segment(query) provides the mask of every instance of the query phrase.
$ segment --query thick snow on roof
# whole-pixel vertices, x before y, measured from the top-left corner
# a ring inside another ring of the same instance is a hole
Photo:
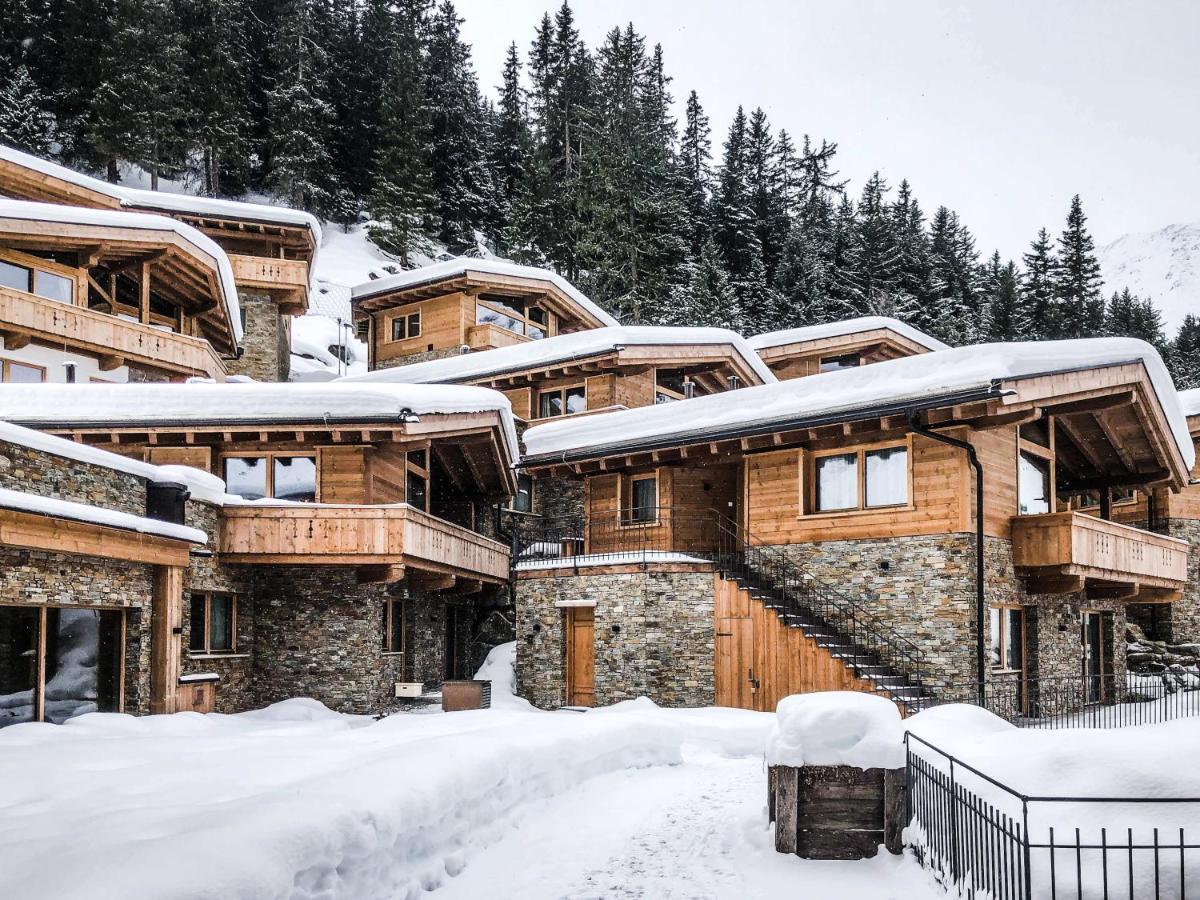
[[[208,539],[203,530],[77,502],[68,501],[7,489],[0,489],[0,508],[23,511],[65,519],[166,537],[204,545]]]
[[[952,349],[661,405],[564,420],[531,427],[524,435],[528,458],[546,458],[571,453],[595,453],[662,440],[698,442],[737,428],[771,425],[880,405],[922,401],[988,387],[998,380],[1139,361],[1144,363],[1179,450],[1189,469],[1195,462],[1195,453],[1179,398],[1160,356],[1148,343],[1130,338],[1098,338],[1066,341],[989,344]]]
[[[110,183],[0,143],[0,160],[4,160],[118,200],[124,205],[165,210],[178,213],[238,219],[307,228],[312,233],[316,247],[321,244],[321,228],[317,219],[309,213],[285,207],[149,190]]]
[[[942,342],[895,318],[880,316],[869,316],[760,334],[747,339],[750,346],[757,350],[883,329],[890,330],[931,350],[945,350],[950,348]]]
[[[1200,388],[1178,392],[1180,402],[1184,415],[1189,417],[1200,415]]]
[[[238,294],[231,265],[225,251],[210,238],[192,226],[166,216],[111,210],[103,210],[0,198],[0,218],[89,226],[135,229],[174,233],[204,253],[214,258],[217,264],[223,300],[236,342],[240,342],[243,334]]]
[[[471,257],[457,257],[446,261],[402,272],[395,275],[366,282],[353,287],[353,296],[355,300],[425,283],[462,276],[469,272],[475,272],[549,281],[607,326],[618,326],[618,321],[602,309],[560,275],[549,270],[497,260],[489,260]]]
[[[374,385],[343,383],[206,383],[182,384],[83,384],[0,385],[0,419],[41,427],[80,427],[106,425],[297,424],[339,423],[380,421],[400,423],[400,411],[407,409],[418,415],[498,411],[511,455],[516,460],[518,444],[509,401],[502,393],[481,387],[434,385]]]
[[[395,383],[432,383],[460,381],[565,362],[572,359],[608,353],[626,346],[684,345],[711,345],[731,347],[765,384],[776,382],[774,375],[740,335],[726,329],[641,326],[617,326],[578,332],[481,352],[465,354],[404,366],[382,369],[346,380]]]

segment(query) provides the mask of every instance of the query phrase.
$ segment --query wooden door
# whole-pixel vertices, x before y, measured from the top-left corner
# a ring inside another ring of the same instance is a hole
[[[595,701],[594,609],[589,607],[577,607],[567,610],[565,621],[567,652],[567,705],[591,707]]]
[[[758,700],[756,675],[754,671],[755,659],[755,629],[747,594],[735,584],[718,577],[716,581],[715,646],[716,705],[747,709],[756,709]]]

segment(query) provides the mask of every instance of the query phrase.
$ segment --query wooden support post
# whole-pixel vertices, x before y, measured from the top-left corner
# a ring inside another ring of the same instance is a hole
[[[798,806],[798,768],[790,766],[777,766],[775,770],[775,839],[777,852],[792,854],[797,852]]]
[[[143,324],[150,324],[150,266],[149,262],[143,261],[140,267],[140,322]]]
[[[151,618],[151,680],[150,713],[172,713],[176,711],[178,680],[181,666],[182,638],[182,590],[185,568],[181,566],[156,566],[154,572]]]
[[[908,823],[906,817],[907,768],[884,770],[884,816],[884,845],[891,854],[902,855],[904,847],[903,832]]]

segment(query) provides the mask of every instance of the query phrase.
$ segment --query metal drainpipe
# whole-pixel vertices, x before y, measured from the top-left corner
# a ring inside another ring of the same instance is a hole
[[[976,615],[977,637],[976,645],[977,685],[979,704],[984,704],[986,683],[986,654],[985,631],[986,615],[984,577],[984,479],[982,466],[979,461],[975,447],[970,443],[935,432],[920,424],[918,411],[909,411],[908,418],[909,426],[916,433],[942,443],[965,450],[970,464],[975,473],[976,565]]]

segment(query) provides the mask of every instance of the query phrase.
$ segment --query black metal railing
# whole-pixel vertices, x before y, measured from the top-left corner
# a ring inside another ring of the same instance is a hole
[[[1200,798],[1041,796],[1026,795],[909,732],[906,736],[907,776],[905,841],[920,863],[932,870],[951,893],[993,900],[1032,900],[1038,898],[1181,900],[1200,894],[1200,845],[1194,837]]]
[[[981,699],[975,683],[942,687],[930,704],[967,703],[981,706],[1020,727],[1056,729],[1067,728],[1114,728],[1149,724],[1200,715],[1200,682],[1193,686],[1192,679],[1179,680],[1173,677],[1130,674],[1123,677],[1113,674],[1094,676],[1079,675],[1023,679],[993,674]]]
[[[828,585],[802,569],[782,547],[767,545],[718,511],[655,507],[560,518],[525,519],[514,523],[512,559],[516,570],[543,567],[568,568],[577,573],[590,565],[625,563],[649,567],[652,563],[707,562],[762,593],[762,600],[782,617],[803,628],[835,653],[847,667],[872,681],[910,709],[918,708],[926,696],[924,656],[920,648],[856,599]]]

